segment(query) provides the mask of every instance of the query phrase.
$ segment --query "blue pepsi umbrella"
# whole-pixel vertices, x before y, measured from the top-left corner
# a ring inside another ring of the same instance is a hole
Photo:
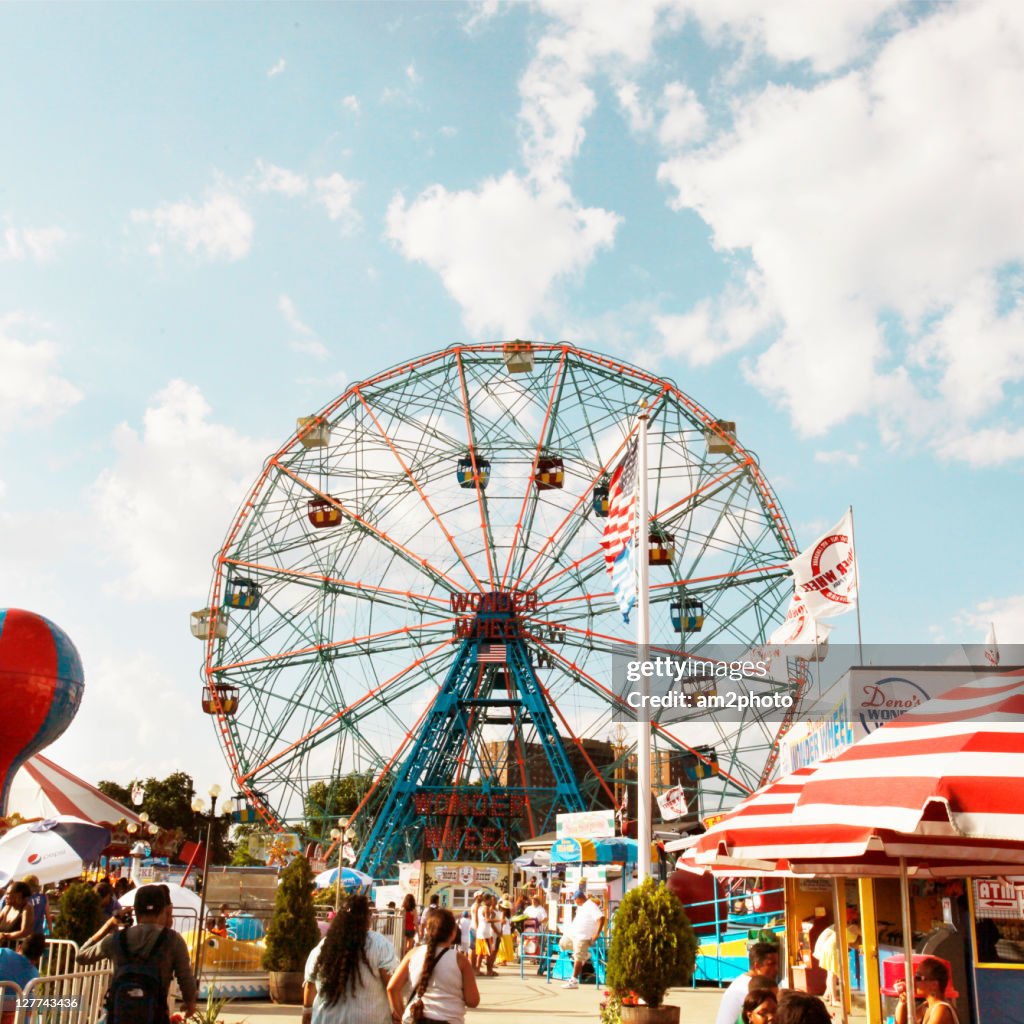
[[[347,890],[364,888],[373,885],[373,878],[353,868],[347,867],[341,867],[341,886]],[[337,867],[322,872],[315,877],[314,881],[318,888],[327,888],[336,884],[339,870]]]
[[[111,834],[109,829],[69,815],[60,815],[54,818],[30,823],[10,829],[0,840],[0,874],[18,878],[30,873],[36,876],[43,885],[82,874],[84,864],[98,861],[101,851],[110,844]]]

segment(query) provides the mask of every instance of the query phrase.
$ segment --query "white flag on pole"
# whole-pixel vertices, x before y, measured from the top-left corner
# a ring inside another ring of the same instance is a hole
[[[795,592],[802,599],[810,616],[815,619],[837,616],[856,608],[858,589],[858,573],[853,543],[852,516],[849,510],[834,528],[827,532],[811,546],[788,563],[794,577]]]
[[[688,809],[685,791],[681,785],[676,785],[656,797],[662,819],[666,821],[677,819],[685,815]]]
[[[785,645],[788,649],[797,646],[808,648],[806,652],[794,649],[787,650],[786,654],[793,657],[804,657],[823,656],[832,627],[826,624],[818,623],[808,611],[806,601],[795,591],[783,622],[770,636],[769,645]]]
[[[1000,661],[1000,654],[994,627],[992,622],[986,640],[984,655],[987,663],[994,667],[998,666]]]

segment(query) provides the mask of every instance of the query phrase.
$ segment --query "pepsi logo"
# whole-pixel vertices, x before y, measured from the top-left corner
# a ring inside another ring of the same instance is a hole
[[[34,865],[40,862],[41,858],[41,855],[37,853],[31,853],[27,858],[27,863],[30,865]]]

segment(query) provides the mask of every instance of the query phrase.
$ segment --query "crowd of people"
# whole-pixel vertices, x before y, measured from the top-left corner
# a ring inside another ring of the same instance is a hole
[[[529,943],[547,927],[543,892],[520,893],[515,902],[481,890],[460,917],[440,905],[437,895],[421,910],[411,895],[394,912],[402,914],[402,955],[391,940],[373,929],[375,909],[365,895],[350,896],[332,920],[321,942],[311,952],[306,963],[303,1024],[464,1024],[466,1010],[480,1004],[477,977],[497,975],[496,966],[540,950]],[[125,878],[94,883],[103,923],[76,954],[82,965],[109,959],[116,966],[152,960],[158,971],[164,1002],[172,979],[176,979],[188,1013],[194,1011],[197,987],[185,941],[173,930],[171,901],[167,885],[144,885],[134,895],[134,912],[119,901],[133,884]],[[773,942],[754,942],[749,949],[749,970],[735,979],[723,993],[715,1024],[829,1024],[832,1018],[821,998],[779,986],[780,950]],[[0,908],[0,979],[25,987],[38,973],[47,938],[53,932],[54,908],[35,875],[8,884]],[[895,1024],[959,1024],[954,1006],[945,997],[950,974],[942,960],[927,957],[916,967],[913,999],[900,987]],[[574,913],[562,932],[559,948],[572,955],[572,975],[563,987],[577,988],[594,942],[606,924],[603,909],[580,888],[573,896]],[[4,1005],[5,1019],[11,1019],[11,1006]]]

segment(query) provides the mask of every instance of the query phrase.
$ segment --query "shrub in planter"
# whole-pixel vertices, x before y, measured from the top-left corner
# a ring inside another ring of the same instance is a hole
[[[299,856],[294,858],[282,874],[276,893],[274,911],[266,934],[263,966],[270,973],[271,994],[275,1001],[293,1002],[297,987],[297,1001],[301,1002],[302,973],[308,954],[321,938],[316,920],[312,892],[313,878],[309,865],[304,857]],[[274,979],[273,974],[298,974],[298,979]],[[276,983],[281,985],[281,999],[274,996]]]
[[[71,940],[81,946],[103,925],[104,917],[101,907],[101,899],[92,886],[84,882],[74,882],[61,895],[53,930],[54,938]]]
[[[666,887],[649,879],[625,895],[614,917],[611,943],[608,954],[606,984],[620,998],[635,992],[650,1008],[660,1007],[669,988],[687,985],[692,977],[698,944],[682,904]]]

